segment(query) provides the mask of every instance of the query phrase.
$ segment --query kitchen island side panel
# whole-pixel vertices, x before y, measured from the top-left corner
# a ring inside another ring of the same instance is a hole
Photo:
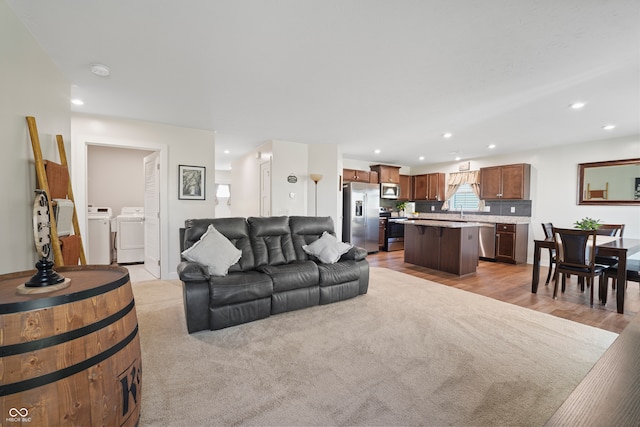
[[[460,223],[450,223],[443,227],[423,224],[405,223],[405,262],[454,274],[460,276],[475,273],[478,261],[478,227],[468,225],[456,226]]]

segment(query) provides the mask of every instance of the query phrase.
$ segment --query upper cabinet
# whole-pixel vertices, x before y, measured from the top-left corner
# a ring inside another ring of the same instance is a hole
[[[444,200],[445,190],[445,173],[431,173],[427,174],[417,175],[413,176],[413,200],[423,200],[440,201]]]
[[[482,168],[480,170],[480,199],[513,199],[528,200],[530,196],[530,164],[514,164],[512,165],[506,165]]]
[[[343,182],[355,182],[374,183],[378,183],[378,174],[374,172],[350,169],[343,169]]]
[[[371,171],[375,171],[378,175],[378,179],[379,183],[389,183],[400,184],[400,175],[399,173],[400,167],[395,166],[381,165],[374,165],[370,167]]]

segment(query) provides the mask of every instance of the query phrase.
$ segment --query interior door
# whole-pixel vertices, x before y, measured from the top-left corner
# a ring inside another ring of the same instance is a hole
[[[160,163],[159,152],[154,152],[144,158],[144,175],[145,179],[144,194],[144,214],[145,218],[144,225],[144,261],[145,269],[151,274],[157,278],[161,277],[160,248],[160,197],[159,193],[160,185]]]
[[[261,202],[260,209],[261,209],[260,216],[267,217],[271,216],[270,191],[271,193],[271,173],[270,162],[264,162],[260,164],[261,179],[261,183],[260,192]]]

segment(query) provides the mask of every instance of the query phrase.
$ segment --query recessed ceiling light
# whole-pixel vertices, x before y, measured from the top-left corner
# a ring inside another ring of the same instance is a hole
[[[92,64],[91,67],[91,72],[94,74],[102,77],[106,77],[110,75],[110,68],[107,66],[103,64]]]
[[[459,157],[455,157],[455,161],[457,161],[461,160],[461,157],[457,156]]]
[[[228,154],[231,152],[228,150],[224,150],[224,154]]]
[[[583,102],[575,102],[571,104],[570,103],[570,108],[575,109],[575,110],[582,109],[586,104]]]
[[[420,156],[419,159],[419,160],[423,161],[421,160],[424,160],[424,156]]]
[[[84,103],[81,99],[72,99],[71,102],[72,104],[80,106],[85,104]]]
[[[488,146],[489,149],[493,149],[497,146],[495,144],[491,144],[489,145]]]
[[[374,152],[376,154],[380,154],[381,152],[381,150],[379,149],[375,149]]]
[[[601,128],[604,130],[612,130],[616,128],[616,125],[610,124],[608,124],[604,126]]]
[[[452,137],[452,133],[448,132],[447,132],[442,135],[442,137],[447,139]]]

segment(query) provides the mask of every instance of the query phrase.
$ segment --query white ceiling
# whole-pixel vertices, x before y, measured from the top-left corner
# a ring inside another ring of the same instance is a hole
[[[72,84],[71,96],[85,100],[83,107],[72,106],[72,111],[136,119],[216,131],[216,167],[227,169],[232,159],[272,139],[306,143],[340,143],[345,158],[409,166],[466,159],[556,145],[640,134],[640,0],[309,0],[5,0]],[[90,73],[92,63],[107,64],[113,73],[107,78]],[[580,112],[567,107],[574,101],[587,102]],[[602,125],[615,123],[616,129],[604,132]],[[443,132],[453,132],[451,139],[442,139]],[[498,145],[492,152],[486,148],[492,143]]]

